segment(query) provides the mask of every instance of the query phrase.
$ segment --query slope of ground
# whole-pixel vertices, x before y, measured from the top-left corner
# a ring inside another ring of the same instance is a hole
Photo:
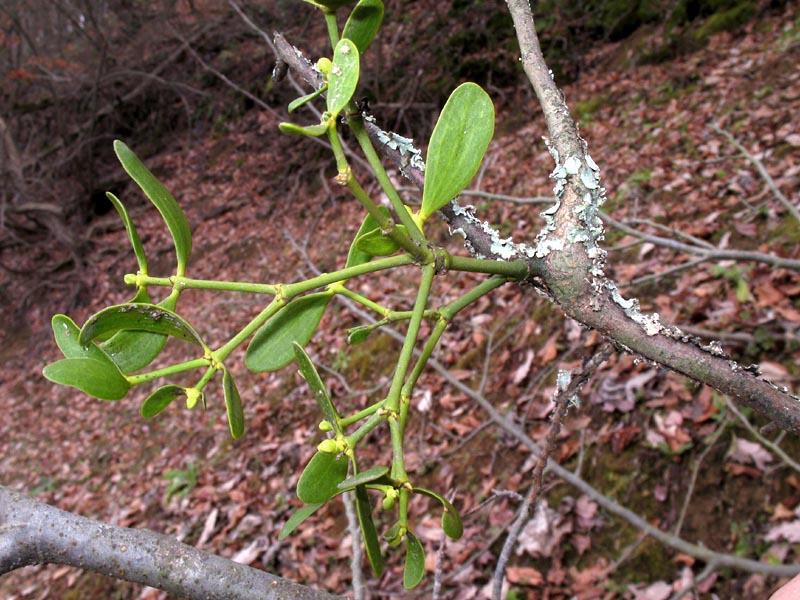
[[[67,309],[40,298],[3,335],[4,370],[0,376],[0,466],[2,482],[67,510],[121,525],[150,528],[299,581],[345,593],[350,582],[344,511],[328,508],[283,542],[276,537],[297,502],[293,492],[300,471],[320,439],[315,403],[291,367],[271,375],[248,375],[240,360],[231,362],[245,406],[247,430],[241,441],[231,442],[220,397],[209,393],[207,412],[174,406],[152,421],[139,417],[140,391],[117,403],[103,403],[43,381],[40,369],[59,355],[49,335],[49,316]],[[640,50],[621,43],[598,49],[592,68],[564,90],[607,186],[611,214],[657,236],[667,227],[721,248],[753,249],[797,259],[800,226],[779,204],[754,167],[712,124],[727,131],[766,166],[777,187],[796,204],[800,177],[800,37],[797,13],[789,12],[733,34],[714,35],[707,48],[663,65],[614,70],[621,56]],[[781,562],[797,560],[800,477],[744,426],[716,394],[626,355],[616,355],[599,373],[568,421],[556,457],[604,493],[661,527],[725,553]],[[342,266],[361,217],[354,202],[330,183],[334,170],[330,156],[312,142],[279,138],[276,115],[253,109],[216,136],[176,136],[168,151],[146,160],[185,208],[196,239],[189,275],[196,278],[283,282]],[[688,597],[761,598],[776,581],[731,570],[703,573],[703,565],[653,542],[599,509],[593,500],[553,478],[547,485],[548,510],[531,521],[551,524],[545,539],[529,530],[508,572],[513,598],[667,598],[685,582],[696,584]],[[607,238],[615,278],[665,321],[717,332],[735,358],[756,363],[778,383],[796,390],[800,369],[800,274],[766,264],[722,262],[672,270],[688,257],[610,228]],[[433,373],[424,376],[419,389],[431,391],[432,405],[418,397],[410,464],[430,488],[453,492],[465,515],[465,536],[444,551],[444,598],[484,598],[505,527],[517,508],[516,492],[526,489],[532,464],[511,437],[495,427],[467,396]],[[571,365],[598,346],[597,336],[581,330],[532,292],[509,285],[465,313],[447,335],[437,357],[457,377],[517,419],[535,440],[546,433],[555,369]],[[499,98],[499,126],[475,189],[524,197],[549,196],[552,162],[541,140],[545,130],[536,106]],[[395,341],[381,333],[350,349],[344,331],[361,321],[339,305],[331,307],[311,347],[334,394],[354,406],[364,405],[389,378]],[[162,598],[164,594],[61,567],[28,568],[0,579],[0,595],[6,598]],[[129,299],[121,276],[136,269],[123,231],[109,222],[95,234],[83,287],[89,293],[69,314],[79,324],[101,307]],[[187,292],[180,310],[215,346],[265,305],[261,297]],[[158,216],[129,186],[123,193],[151,258],[151,272],[166,275],[172,267],[171,241]],[[538,207],[476,196],[469,199],[505,234],[530,240],[539,226]],[[383,277],[365,283],[361,292],[387,305],[407,308],[413,281]],[[386,574],[369,585],[377,597],[430,595],[430,577],[412,594],[401,591],[401,557],[389,551]],[[438,515],[415,502],[419,533],[432,556],[439,541]],[[476,279],[447,277],[438,285],[437,297],[452,298]],[[797,457],[798,439],[770,432],[767,437]],[[23,291],[5,279],[3,293],[10,301]],[[455,251],[459,245],[442,231],[440,239]],[[170,484],[183,481],[182,493],[170,494]],[[167,355],[183,356],[177,345]]]

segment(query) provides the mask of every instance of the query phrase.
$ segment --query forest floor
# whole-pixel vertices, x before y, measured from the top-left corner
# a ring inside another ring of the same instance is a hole
[[[40,295],[25,276],[0,275],[7,298],[34,297],[20,319],[3,305],[0,386],[0,482],[66,510],[120,525],[153,529],[201,548],[312,585],[344,594],[350,585],[350,542],[342,506],[326,508],[282,542],[276,536],[298,503],[294,491],[299,474],[322,438],[315,401],[292,367],[270,374],[248,374],[239,351],[230,362],[244,403],[247,429],[241,440],[231,441],[221,397],[209,392],[207,412],[175,405],[149,421],[139,415],[143,390],[113,404],[44,381],[41,368],[60,357],[50,333],[50,316],[66,311],[79,325],[98,309],[130,298],[121,276],[137,269],[124,232],[109,216],[95,232],[77,304],[68,308]],[[665,64],[616,67],[629,50],[624,43],[601,47],[577,82],[563,89],[608,190],[608,214],[652,235],[682,239],[675,232],[718,248],[753,250],[800,259],[800,226],[777,200],[755,167],[714,125],[729,133],[763,164],[779,190],[797,205],[800,169],[800,16],[790,14],[750,25],[743,32],[713,36],[707,47]],[[587,386],[580,405],[571,410],[553,457],[599,491],[665,531],[732,556],[788,563],[800,559],[800,472],[774,448],[798,459],[800,439],[774,431],[760,432],[761,418],[745,410],[740,418],[718,393],[621,352],[607,362]],[[195,239],[190,277],[283,283],[342,266],[361,219],[358,205],[331,182],[332,159],[307,140],[275,143],[278,117],[255,108],[216,135],[175,137],[168,151],[145,159],[175,196],[189,217]],[[507,569],[510,598],[666,600],[685,587],[685,598],[766,598],[778,580],[730,568],[704,571],[704,563],[640,535],[634,527],[603,510],[594,498],[549,475],[545,478],[546,506],[533,516]],[[718,338],[734,359],[758,367],[775,383],[800,392],[800,273],[763,263],[710,262],[688,265],[691,257],[609,227],[606,238],[611,273],[627,297],[638,297],[644,308],[703,337]],[[410,470],[423,485],[453,496],[464,517],[465,535],[443,549],[443,598],[486,598],[506,527],[530,482],[533,460],[515,438],[495,425],[470,396],[433,370],[422,377],[410,427]],[[453,378],[475,390],[538,441],[547,433],[556,370],[575,366],[601,342],[531,290],[508,284],[458,317],[435,355]],[[529,94],[499,102],[496,135],[472,190],[531,198],[550,195],[552,161],[542,140],[546,129]],[[374,400],[390,377],[396,340],[382,331],[349,348],[345,330],[362,322],[343,305],[332,304],[309,348],[338,400],[356,408]],[[26,568],[0,579],[0,596],[9,600],[56,598],[166,598],[165,594],[64,566]],[[263,296],[187,291],[178,307],[215,347],[266,305]],[[152,273],[168,275],[172,267],[171,240],[158,215],[131,186],[122,194],[149,253]],[[540,206],[475,196],[464,198],[506,235],[529,241],[538,229]],[[372,597],[431,597],[432,573],[412,593],[402,590],[402,555],[388,548],[384,575],[366,582]],[[415,277],[375,277],[356,289],[381,304],[407,309]],[[433,572],[441,534],[437,509],[416,500],[411,508]],[[480,278],[448,275],[437,280],[435,299],[452,299]],[[437,240],[456,253],[462,239],[441,228]],[[377,438],[367,452],[377,461],[389,455]],[[30,268],[35,255],[19,258],[18,270]],[[164,359],[184,356],[177,343]]]

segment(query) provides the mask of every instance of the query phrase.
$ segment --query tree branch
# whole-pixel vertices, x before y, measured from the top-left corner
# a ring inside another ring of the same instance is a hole
[[[39,502],[11,489],[0,486],[0,575],[24,566],[48,563],[62,564],[90,570],[112,577],[151,586],[185,598],[196,599],[224,598],[228,600],[278,600],[288,598],[303,600],[318,600],[340,598],[321,591],[288,581],[263,571],[210,554],[179,542],[173,538],[150,531],[125,528],[104,523],[67,512]]]

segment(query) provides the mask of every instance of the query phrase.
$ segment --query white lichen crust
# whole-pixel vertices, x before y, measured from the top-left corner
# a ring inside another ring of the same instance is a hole
[[[411,178],[405,171],[406,167],[410,166],[424,173],[425,169],[425,163],[420,150],[414,147],[412,139],[397,134],[393,132],[389,132],[379,129],[377,134],[379,141],[391,149],[398,151],[401,158],[400,165],[400,169],[404,176]]]

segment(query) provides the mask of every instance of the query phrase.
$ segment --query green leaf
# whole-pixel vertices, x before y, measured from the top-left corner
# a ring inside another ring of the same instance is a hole
[[[322,452],[316,452],[303,471],[297,485],[297,497],[306,504],[324,503],[339,493],[338,484],[345,479],[348,467],[348,460],[343,456],[337,457],[336,455]]]
[[[328,76],[327,110],[334,119],[349,103],[357,87],[360,73],[359,54],[358,49],[353,41],[348,39],[342,39],[337,43],[334,53],[331,70]]]
[[[338,486],[340,490],[348,490],[378,480],[384,476],[389,472],[389,468],[384,466],[376,466],[361,472],[348,478],[341,482]]]
[[[162,334],[143,331],[122,330],[115,333],[100,345],[118,366],[123,373],[129,374],[148,366],[160,353],[166,344],[167,336]],[[138,292],[135,298],[128,303],[151,304],[147,289],[143,287]],[[172,294],[157,305],[163,308],[174,310],[177,300],[177,295]]]
[[[192,242],[191,231],[185,215],[172,195],[164,186],[139,159],[128,146],[119,140],[114,140],[114,148],[117,156],[125,170],[138,185],[155,206],[161,214],[173,238],[177,260],[177,275],[183,277],[191,250]]]
[[[66,358],[47,365],[43,371],[44,376],[49,380],[55,383],[74,387],[93,397],[104,400],[118,400],[124,398],[131,386],[131,385],[111,360],[99,360],[95,358]]]
[[[372,515],[371,507],[366,489],[362,486],[358,486],[355,490],[357,513],[368,559],[375,577],[380,577],[382,572],[382,557],[378,535],[376,529]]]
[[[162,306],[144,303],[129,303],[108,307],[100,311],[91,317],[82,328],[79,340],[81,344],[87,344],[92,340],[111,332],[122,331],[146,331],[176,337],[199,345],[205,348],[203,341],[191,325],[181,317],[172,311]]]
[[[180,386],[171,384],[160,387],[148,396],[142,405],[141,410],[141,415],[145,418],[152,418],[161,412],[178,397],[182,395],[186,395],[186,389]]]
[[[422,488],[414,488],[413,492],[427,496],[436,500],[442,504],[444,511],[442,518],[442,527],[446,535],[452,539],[457,540],[463,535],[463,525],[460,515],[451,502],[441,495],[428,489]]]
[[[105,355],[95,344],[83,345],[79,342],[80,330],[71,318],[62,314],[57,314],[51,318],[51,324],[54,334],[54,338],[59,348],[66,358],[94,358],[99,360],[103,360]]]
[[[239,393],[234,380],[228,369],[224,367],[223,372],[223,389],[229,426],[232,438],[235,439],[239,438],[244,432],[244,417],[242,405]]]
[[[352,345],[356,345],[362,343],[369,335],[374,329],[373,327],[369,326],[359,326],[352,328],[347,331],[348,337],[348,344]]]
[[[355,244],[358,250],[366,255],[375,256],[386,256],[395,253],[400,247],[393,239],[383,234],[380,229],[374,229],[364,234],[356,240]],[[405,227],[401,225],[396,225],[395,229],[407,235]]]
[[[106,196],[116,209],[124,224],[130,240],[138,265],[138,269],[141,274],[148,274],[148,266],[144,248],[127,210],[119,199],[112,192],[106,192]]]
[[[425,567],[425,554],[424,549],[420,541],[411,531],[406,532],[406,557],[403,578],[403,584],[406,589],[411,589],[417,586],[423,579]]]
[[[381,24],[384,13],[384,6],[382,0],[360,0],[351,13],[345,25],[342,35],[342,37],[352,40],[361,54],[367,49],[373,40]]]
[[[324,417],[331,425],[334,433],[338,434],[342,433],[340,422],[340,417],[330,398],[327,390],[316,368],[303,347],[296,342],[292,342],[295,357],[298,363],[300,372],[310,388]]]
[[[316,512],[319,508],[323,506],[324,502],[311,504],[302,507],[293,513],[287,521],[281,531],[278,539],[282,540],[289,536],[296,528]]]
[[[357,245],[358,239],[365,234],[379,227],[379,225],[374,217],[368,213],[365,217],[351,244],[346,263],[346,268],[360,265],[369,262],[373,256],[359,249]],[[380,205],[377,209],[388,219],[390,215],[388,208]]]
[[[473,83],[464,83],[453,92],[443,108],[435,127],[429,144],[420,217],[424,221],[465,189],[479,168],[494,132],[494,106],[487,93],[479,86]]]
[[[330,126],[328,122],[323,122],[319,124],[303,127],[294,124],[292,123],[284,122],[279,124],[279,128],[282,133],[289,135],[300,135],[312,137],[318,137],[324,135],[328,130]]]
[[[321,88],[311,93],[296,99],[291,102],[288,106],[288,112],[291,113],[300,107],[324,93],[327,89],[327,85],[323,85]]]
[[[293,341],[302,346],[307,345],[318,327],[325,310],[332,296],[331,292],[325,291],[297,298],[287,305],[256,332],[246,351],[245,364],[251,371],[258,372],[274,371],[288,365],[294,358]]]

